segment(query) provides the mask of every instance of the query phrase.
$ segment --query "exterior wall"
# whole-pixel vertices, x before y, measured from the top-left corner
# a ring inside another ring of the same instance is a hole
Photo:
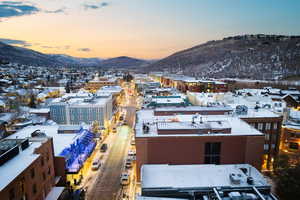
[[[52,142],[52,139],[50,139],[44,143],[40,147],[35,150],[35,154],[36,153],[40,154],[40,157],[34,162],[9,184],[5,189],[0,192],[0,199],[6,200],[10,200],[21,199],[25,197],[30,200],[43,200],[51,190],[54,185],[54,166]],[[32,176],[32,170],[34,170],[34,176]],[[36,192],[34,192],[34,187],[36,188]],[[4,174],[0,176],[5,176]]]
[[[282,117],[272,118],[240,118],[243,120],[260,131],[265,134],[264,150],[265,158],[265,163],[267,169],[271,169],[272,165],[272,160],[274,160],[278,154],[279,152],[280,143],[281,139],[281,133]]]
[[[170,116],[176,114],[186,115],[190,115],[197,114],[197,113],[203,115],[225,115],[230,114],[228,113],[233,111],[231,110],[207,110],[203,111],[199,110],[195,110],[183,111],[185,110],[179,111],[174,111],[171,110],[167,111],[154,111],[154,115],[157,116]]]
[[[81,123],[82,122],[84,122],[88,124],[92,124],[94,121],[98,121],[101,127],[102,126],[104,125],[105,111],[105,107],[95,107],[97,106],[92,107],[92,106],[85,107],[73,106],[75,107],[70,107],[70,124],[77,125]]]
[[[60,177],[60,178],[59,182],[55,185],[58,186],[65,186],[66,184],[66,177],[65,162],[65,158],[63,157],[54,157],[54,163],[55,175],[56,177]]]
[[[60,105],[51,105],[50,108],[50,113],[51,119],[58,123],[59,124],[66,124],[68,123],[67,116],[67,105],[63,105],[64,104]]]
[[[147,138],[141,137],[136,137],[137,165],[137,173],[138,181],[140,178],[140,169],[143,164],[204,164],[204,155],[205,143],[210,142],[221,142],[221,147],[220,164],[240,164],[247,163],[252,165],[259,169],[261,168],[262,163],[264,136],[208,136],[182,137],[184,136],[176,137],[161,137],[151,137]]]

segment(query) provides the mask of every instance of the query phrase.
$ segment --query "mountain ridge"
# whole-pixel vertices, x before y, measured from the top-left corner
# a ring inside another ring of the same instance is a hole
[[[186,49],[176,52],[148,66],[147,71],[165,71],[171,73],[182,73],[187,75],[191,75],[199,77],[224,78],[277,79],[300,74],[300,36],[268,35],[259,34],[255,35],[245,35],[229,37],[219,40],[208,41],[208,42]]]
[[[27,48],[14,46],[10,45],[0,42],[0,60],[3,60],[14,63],[29,65],[48,66],[48,67],[52,66],[57,67],[62,66],[66,67],[69,66],[78,66],[107,68],[110,67],[114,68],[131,67],[138,67],[143,64],[147,63],[147,61],[140,59],[124,56],[115,57],[115,58],[104,59],[96,57],[92,58],[88,58],[74,57],[69,55],[63,54],[46,54],[33,50]]]

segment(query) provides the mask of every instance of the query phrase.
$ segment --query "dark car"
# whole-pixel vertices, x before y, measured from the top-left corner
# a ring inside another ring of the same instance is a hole
[[[103,144],[102,144],[100,148],[100,152],[106,152],[108,147],[109,146],[105,143]]]

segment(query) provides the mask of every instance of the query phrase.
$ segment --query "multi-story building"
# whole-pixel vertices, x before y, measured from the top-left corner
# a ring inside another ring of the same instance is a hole
[[[87,161],[89,158],[95,147],[95,142],[93,139],[94,134],[90,132],[88,126],[84,127],[73,126],[73,127],[68,126],[48,125],[38,125],[34,126],[29,126],[22,129],[7,138],[8,139],[21,138],[25,138],[29,139],[29,141],[38,139],[43,140],[49,137],[53,143],[51,147],[53,156],[55,173],[51,176],[55,177],[55,182],[60,186],[64,186],[68,183],[71,185],[77,184],[82,177],[80,175],[88,169],[90,165],[86,165]]]
[[[264,135],[256,129],[252,127],[242,120],[238,118],[227,115],[183,115],[155,116],[153,110],[142,110],[137,113],[137,121],[135,129],[136,133],[135,138],[136,142],[137,160],[137,176],[139,180],[141,166],[145,164],[233,164],[248,163],[259,169],[262,167],[262,159],[264,151]]]
[[[31,137],[33,138],[19,139],[4,139],[0,141],[0,172],[1,176],[0,187],[0,199],[7,200],[21,199],[25,200],[30,199],[42,200],[52,193],[58,192],[58,198],[63,191],[65,187],[55,187],[55,180],[54,157],[52,138],[46,137]]]
[[[282,132],[282,143],[281,148],[283,151],[284,152],[291,154],[295,154],[300,153],[300,111],[296,109],[291,108],[288,113],[288,116],[286,121],[283,127]]]
[[[60,124],[65,124],[78,125],[83,122],[87,124],[91,124],[96,121],[102,126],[106,126],[109,121],[112,117],[112,97],[111,93],[102,93],[101,96],[97,95],[93,95],[85,97],[77,96],[70,96],[67,98],[60,98],[50,105],[50,113],[51,119]]]
[[[194,199],[209,200],[256,200],[260,199],[265,200],[278,200],[271,192],[271,186],[260,172],[252,166],[247,164],[229,165],[161,165],[157,165],[143,165],[141,175],[141,196],[137,199],[144,200],[162,200],[170,198],[176,200],[183,199],[190,200]]]
[[[90,81],[87,84],[86,82],[85,88],[86,90],[95,91],[99,90],[101,87],[106,86],[114,86],[118,85],[118,80],[117,78],[101,77],[100,78],[96,77],[95,79]]]
[[[284,102],[278,101],[273,101],[271,97],[260,94],[260,91],[256,90],[245,89],[243,92],[245,95],[241,94],[237,95],[238,94],[226,93],[227,94],[219,93],[196,93],[188,92],[187,95],[189,99],[192,104],[202,106],[203,110],[205,109],[211,110],[220,109],[220,107],[231,107],[233,112],[228,112],[237,117],[238,117],[251,125],[263,133],[264,133],[265,137],[264,152],[265,150],[263,169],[272,169],[273,162],[276,158],[279,152],[280,143],[281,137],[281,127],[283,119]],[[203,112],[199,114],[207,114]]]

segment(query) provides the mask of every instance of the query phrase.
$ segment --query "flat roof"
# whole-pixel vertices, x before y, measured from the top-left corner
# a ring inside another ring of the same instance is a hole
[[[248,164],[226,165],[216,165],[212,164],[200,165],[178,165],[156,164],[150,164],[148,165],[143,165],[141,169],[141,185],[142,189],[147,188],[170,188],[178,189],[191,188],[213,188],[222,187],[233,188],[254,187],[252,186],[259,187],[264,186],[270,187],[266,180],[258,170],[252,166]],[[233,173],[237,175],[240,174],[240,183],[236,184],[231,181],[230,176]],[[247,183],[247,177],[249,176],[253,177],[254,183],[251,185]],[[246,169],[247,171],[245,174],[241,169]]]
[[[170,107],[165,107],[155,108],[155,111],[163,112],[166,111],[172,111],[176,112],[181,111],[219,111],[217,110],[226,111],[233,111],[233,108],[229,106],[214,106],[210,107],[204,106],[195,106],[177,107],[174,106]]]
[[[8,185],[26,169],[37,159],[38,159],[40,155],[38,154],[34,154],[34,150],[40,146],[42,142],[30,142],[30,146],[23,151],[22,151],[17,155],[10,160],[4,163],[0,168],[1,179],[0,184],[0,191],[2,191]]]
[[[55,156],[59,156],[59,155],[66,147],[70,147],[68,146],[73,143],[73,142],[77,136],[77,134],[70,133],[64,134],[58,134],[58,131],[59,125],[38,125],[34,126],[30,126],[26,127],[15,133],[6,138],[11,139],[13,139],[17,137],[20,138],[31,138],[31,133],[37,130],[41,130],[40,131],[45,133],[48,137],[52,137],[53,139],[54,153]]]
[[[157,197],[149,197],[141,196],[137,196],[137,200],[187,200],[189,199],[177,198],[171,198]]]
[[[154,110],[150,109],[145,109],[137,112],[137,120],[135,128],[136,137],[170,137],[175,136],[173,137],[182,136],[217,136],[222,134],[222,136],[236,136],[257,135],[259,136],[264,134],[237,117],[232,116],[228,115],[199,115],[194,121],[198,124],[201,120],[205,125],[205,123],[209,124],[215,122],[212,126],[216,126],[217,122],[221,121],[222,126],[227,127],[231,127],[231,133],[222,133],[196,134],[174,134],[162,135],[158,134],[158,124],[162,123],[168,124],[168,128],[178,129],[179,124],[189,124],[189,126],[192,126],[192,122],[194,115],[180,115],[158,116],[154,116]],[[144,134],[143,128],[143,123],[147,123],[149,127],[149,132]]]

